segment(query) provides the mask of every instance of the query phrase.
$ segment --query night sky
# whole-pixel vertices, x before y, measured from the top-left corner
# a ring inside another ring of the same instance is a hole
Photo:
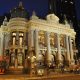
[[[25,8],[30,14],[31,15],[33,10],[34,11],[38,14],[37,15],[41,17],[42,15],[42,17],[47,15],[48,11],[48,0],[22,0],[23,4],[23,5]],[[18,5],[20,1],[21,0],[0,0],[0,15],[4,15],[2,14],[10,12],[10,10],[18,6]]]
[[[75,0],[75,4],[76,8],[77,17],[80,21],[80,0]]]
[[[48,0],[22,0],[23,4],[25,8],[30,14],[31,16],[32,11],[35,10],[38,16],[46,16],[48,12],[49,7],[48,6]],[[20,1],[21,0],[0,0],[0,16],[4,14],[5,13],[10,12],[10,10],[18,6],[18,5]],[[77,17],[80,21],[80,0],[75,0],[76,4],[76,12],[77,10],[76,14],[77,12]]]

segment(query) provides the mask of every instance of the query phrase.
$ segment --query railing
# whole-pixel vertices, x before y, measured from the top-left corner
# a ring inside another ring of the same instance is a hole
[[[40,47],[40,50],[47,50],[47,47]]]
[[[53,48],[52,46],[51,51],[56,51],[56,53],[58,49],[57,48]]]

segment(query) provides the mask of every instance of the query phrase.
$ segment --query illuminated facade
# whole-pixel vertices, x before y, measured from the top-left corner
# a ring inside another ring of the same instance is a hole
[[[26,14],[24,15],[22,14],[26,12],[20,3],[19,7],[11,11],[11,18],[8,23],[6,16],[3,22],[3,25],[1,25],[0,32],[0,56],[2,56],[3,55],[8,57],[9,61],[8,60],[9,65],[8,67],[11,71],[13,68],[14,72],[16,69],[22,71],[23,68],[27,68],[30,69],[30,72],[38,71],[38,69],[46,69],[43,67],[49,67],[54,66],[52,65],[58,66],[62,64],[63,65],[74,65],[75,63],[74,57],[75,51],[75,38],[76,32],[75,34],[74,29],[71,29],[69,24],[65,21],[66,24],[61,24],[57,21],[59,21],[58,17],[53,14],[51,14],[47,15],[46,20],[40,19],[36,16],[35,12],[33,12],[33,14],[29,20],[25,18]],[[15,14],[17,13],[18,15]]]

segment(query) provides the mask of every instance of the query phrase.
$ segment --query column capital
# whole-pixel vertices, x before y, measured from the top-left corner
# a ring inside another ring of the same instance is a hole
[[[29,31],[34,31],[34,29],[29,29]]]
[[[46,35],[49,36],[50,36],[50,32],[47,32],[46,30]],[[49,37],[48,36],[48,38],[49,38]]]
[[[50,34],[50,32],[46,31],[47,34]]]
[[[37,32],[39,32],[39,30],[37,29],[34,30]]]
[[[56,34],[59,38],[61,34],[56,33]]]

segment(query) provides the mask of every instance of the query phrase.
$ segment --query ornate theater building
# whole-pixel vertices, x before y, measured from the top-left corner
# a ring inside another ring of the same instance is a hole
[[[9,72],[11,70],[12,73],[16,71],[29,71],[31,73],[36,73],[44,72],[47,66],[48,68],[56,66],[57,67],[61,65],[67,66],[72,65],[76,64],[75,63],[74,54],[75,56],[75,36],[76,34],[73,28],[72,29],[66,20],[65,19],[65,24],[60,24],[59,22],[59,18],[53,14],[49,14],[47,15],[45,20],[40,18],[36,16],[35,11],[30,18],[28,18],[28,14],[25,10],[21,3],[20,3],[18,7],[16,8],[11,10],[11,17],[9,21],[8,22],[6,16],[5,18],[2,25],[1,24],[0,33],[0,56],[4,56],[8,57],[8,68]]]

